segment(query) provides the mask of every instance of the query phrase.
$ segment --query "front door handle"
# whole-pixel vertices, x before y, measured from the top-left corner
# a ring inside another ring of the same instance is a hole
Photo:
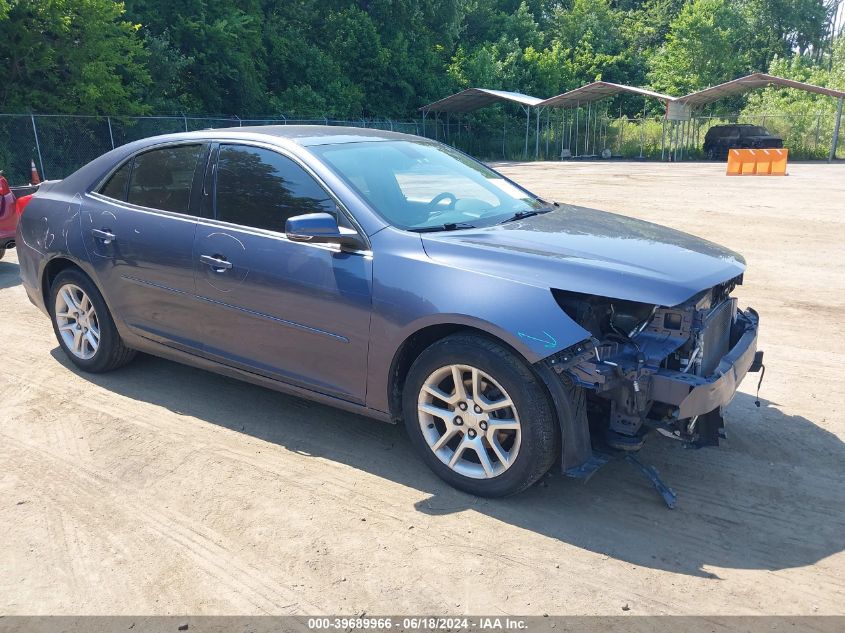
[[[103,244],[107,245],[113,242],[117,238],[110,230],[106,229],[92,229],[91,233],[92,233],[94,237],[102,240]]]
[[[232,263],[226,260],[221,256],[217,255],[213,256],[207,255],[200,255],[200,261],[204,264],[212,268],[215,272],[222,273],[233,267]]]

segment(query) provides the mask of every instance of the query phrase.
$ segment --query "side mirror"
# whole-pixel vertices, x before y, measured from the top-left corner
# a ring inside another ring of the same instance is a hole
[[[343,247],[359,250],[366,247],[357,232],[352,229],[339,226],[335,217],[328,213],[321,212],[301,215],[287,218],[285,228],[286,237],[290,240],[300,242],[337,244]]]

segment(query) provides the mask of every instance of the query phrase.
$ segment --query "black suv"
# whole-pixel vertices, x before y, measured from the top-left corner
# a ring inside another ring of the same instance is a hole
[[[783,148],[783,142],[781,138],[774,135],[761,126],[748,124],[728,124],[711,127],[706,134],[703,148],[706,155],[709,159],[726,159],[729,149],[736,148]]]

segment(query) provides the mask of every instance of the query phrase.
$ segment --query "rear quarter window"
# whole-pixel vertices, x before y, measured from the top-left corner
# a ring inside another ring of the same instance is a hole
[[[128,202],[136,205],[173,212],[186,213],[189,208],[192,186],[198,162],[203,152],[203,145],[197,144],[154,149],[136,156],[132,167],[128,191]]]
[[[99,193],[110,198],[121,201],[125,201],[132,159],[130,159],[110,176],[104,185],[100,188]]]

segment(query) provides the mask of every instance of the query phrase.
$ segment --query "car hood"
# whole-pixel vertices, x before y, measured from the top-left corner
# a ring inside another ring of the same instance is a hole
[[[703,290],[742,274],[745,268],[744,259],[738,254],[711,242],[665,227],[619,215],[571,205],[560,205],[555,211],[491,227],[421,235],[427,256],[439,262],[527,284],[664,306],[678,305]]]

